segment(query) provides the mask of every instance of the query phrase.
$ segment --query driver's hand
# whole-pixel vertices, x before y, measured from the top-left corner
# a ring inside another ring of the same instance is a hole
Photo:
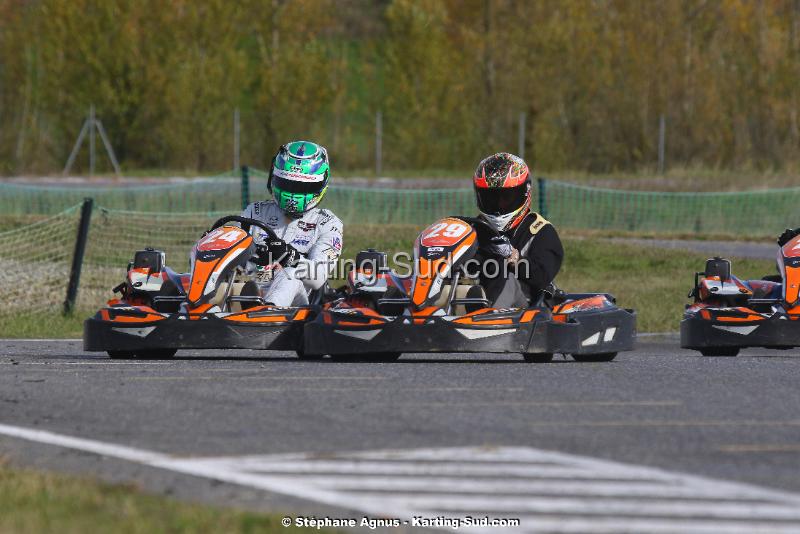
[[[794,229],[787,229],[778,237],[777,241],[778,245],[782,247],[784,245],[792,239],[798,235],[800,235],[800,228]]]
[[[282,240],[278,239],[270,239],[261,244],[256,244],[256,255],[252,261],[260,265],[271,265],[277,263],[284,267],[294,266],[300,258],[300,253],[294,247]]]
[[[510,258],[515,250],[507,236],[501,234],[490,238],[484,247],[482,247],[487,253],[505,258]]]

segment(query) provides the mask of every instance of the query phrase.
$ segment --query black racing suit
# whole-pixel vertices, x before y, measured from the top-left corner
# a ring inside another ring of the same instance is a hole
[[[487,269],[487,260],[494,260],[500,265],[504,264],[504,258],[488,251],[491,247],[488,241],[498,233],[481,228],[481,224],[474,225],[478,234],[479,247],[476,257],[481,266],[480,273],[480,283],[493,307],[525,307],[534,299],[553,281],[561,266],[564,254],[561,241],[555,228],[544,217],[532,211],[515,228],[503,233],[519,253],[519,262],[508,269],[500,269],[500,276],[493,276],[493,269]]]

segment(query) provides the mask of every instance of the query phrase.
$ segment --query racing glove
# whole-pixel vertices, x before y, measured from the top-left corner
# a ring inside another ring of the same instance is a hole
[[[262,244],[256,245],[256,255],[252,261],[260,265],[270,265],[277,263],[284,267],[290,267],[296,265],[301,256],[300,252],[292,246],[284,241],[279,239],[271,239]]]
[[[787,228],[778,238],[777,241],[778,245],[782,247],[784,245],[792,239],[798,235],[800,235],[800,228],[792,229]]]
[[[490,238],[486,244],[482,247],[487,253],[505,258],[508,258],[512,256],[514,249],[508,237],[505,235],[500,234]]]

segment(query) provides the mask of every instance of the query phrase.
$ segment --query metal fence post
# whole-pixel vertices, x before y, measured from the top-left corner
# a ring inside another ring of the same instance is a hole
[[[380,177],[382,173],[382,146],[383,136],[382,111],[376,112],[375,133],[375,167],[376,177]]]
[[[244,210],[249,204],[249,191],[250,193],[249,167],[245,165],[241,167],[241,195],[242,209]]]
[[[233,169],[239,168],[240,160],[240,114],[238,106],[234,111],[233,124],[234,133],[233,150],[233,162],[234,160]]]
[[[665,115],[661,114],[659,120],[658,152],[658,174],[664,174],[665,168],[665,147],[666,125]]]
[[[89,173],[90,177],[94,176],[96,159],[95,142],[96,120],[94,103],[90,107],[89,130],[90,173]]]
[[[68,314],[72,312],[75,306],[84,255],[88,238],[90,223],[93,207],[93,198],[85,198],[82,205],[77,237],[76,239],[66,297],[64,304],[64,314]]]
[[[547,214],[546,187],[546,180],[541,177],[537,178],[538,192],[539,215],[546,218]]]

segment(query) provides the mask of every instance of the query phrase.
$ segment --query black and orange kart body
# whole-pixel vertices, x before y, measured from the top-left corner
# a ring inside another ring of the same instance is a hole
[[[736,356],[741,348],[758,347],[778,349],[788,349],[800,346],[800,237],[795,237],[779,249],[777,256],[778,275],[769,275],[760,280],[741,280],[731,273],[730,261],[719,257],[707,260],[705,270],[695,274],[694,288],[688,293],[694,303],[687,305],[680,329],[681,347],[700,351],[704,356]]]
[[[635,312],[616,307],[613,296],[603,293],[568,294],[558,291],[540,295],[530,307],[498,309],[491,307],[477,281],[468,276],[464,265],[475,255],[478,245],[476,222],[461,218],[449,217],[436,222],[424,230],[417,239],[414,248],[415,271],[410,276],[401,277],[386,267],[386,255],[372,250],[360,253],[348,278],[346,296],[325,305],[320,313],[305,326],[305,354],[320,356],[327,354],[339,359],[376,360],[394,360],[404,353],[448,352],[463,353],[520,353],[529,361],[543,362],[551,360],[554,353],[568,354],[578,361],[610,361],[619,351],[632,350],[635,336]]]
[[[254,256],[255,243],[248,230],[251,225],[257,225],[273,237],[275,232],[259,221],[237,216],[227,216],[217,221],[191,249],[190,273],[177,273],[165,265],[165,253],[150,249],[137,252],[129,265],[125,281],[113,290],[121,296],[111,300],[84,324],[84,349],[88,351],[106,351],[113,358],[170,358],[180,349],[248,349],[295,350],[302,356],[302,326],[312,317],[319,306],[288,308],[269,305],[261,299],[255,281],[245,271],[246,264]]]

